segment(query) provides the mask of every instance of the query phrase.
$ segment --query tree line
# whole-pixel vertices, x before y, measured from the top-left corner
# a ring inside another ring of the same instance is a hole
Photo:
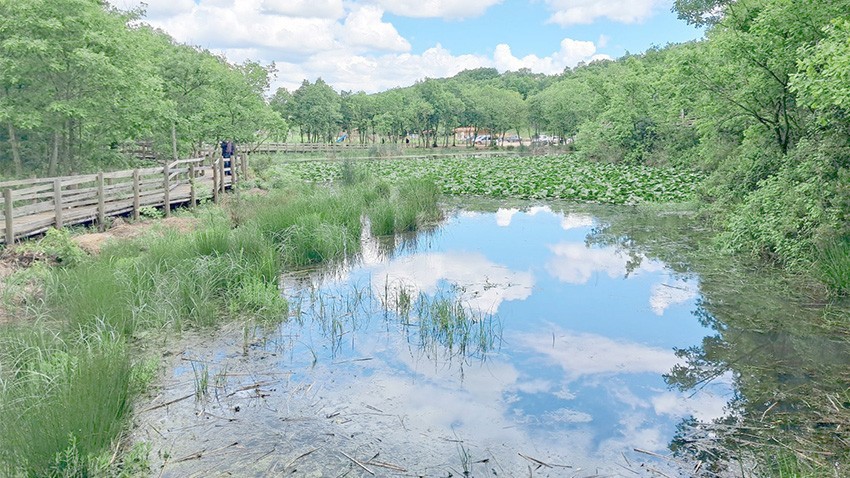
[[[177,43],[168,34],[139,23],[142,11],[120,12],[101,0],[0,0],[0,125],[0,136],[3,176],[29,174],[51,175],[66,174],[117,165],[127,161],[122,148],[144,139],[166,159],[196,151],[205,143],[228,137],[237,140],[252,140],[258,130],[279,131],[286,125],[264,99],[274,68],[251,61],[235,65],[205,50]]]
[[[297,89],[266,95],[275,68],[250,61],[235,66],[204,50],[179,44],[165,34],[138,22],[139,12],[119,12],[96,0],[0,0],[0,160],[4,172],[50,174],[73,172],[122,160],[120,145],[142,139],[151,140],[161,156],[185,155],[225,136],[241,142],[284,137],[289,127],[301,141],[330,142],[346,131],[354,142],[402,141],[413,133],[422,146],[456,145],[456,127],[498,136],[510,132],[543,132],[570,139],[577,154],[591,160],[669,165],[703,171],[708,178],[700,187],[702,205],[723,231],[720,243],[729,249],[792,267],[808,267],[821,251],[835,244],[850,244],[850,48],[850,0],[675,0],[674,9],[685,22],[706,27],[705,39],[571,68],[552,76],[522,70],[503,73],[485,68],[464,71],[448,79],[424,79],[411,86],[372,94],[335,90],[323,80],[304,81]]]

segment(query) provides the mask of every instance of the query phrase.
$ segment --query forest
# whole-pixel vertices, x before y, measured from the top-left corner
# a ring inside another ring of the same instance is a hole
[[[812,271],[837,293],[847,293],[850,283],[850,115],[850,0],[676,0],[674,9],[682,20],[707,28],[704,40],[660,47],[614,60],[580,65],[553,77],[524,70],[501,73],[494,69],[466,70],[448,79],[424,79],[413,85],[373,94],[335,90],[321,79],[305,80],[298,89],[269,92],[276,66],[250,61],[237,65],[201,48],[181,44],[140,21],[144,12],[120,12],[97,0],[1,0],[0,7],[0,177],[46,176],[120,167],[131,161],[122,151],[140,141],[149,142],[162,159],[188,155],[224,138],[250,142],[291,139],[327,143],[346,131],[353,142],[400,141],[414,133],[422,146],[455,146],[454,128],[469,127],[495,135],[548,133],[567,140],[574,156],[589,161],[672,167],[701,173],[706,179],[698,185],[698,206],[718,229],[717,242],[725,249],[797,271]]]

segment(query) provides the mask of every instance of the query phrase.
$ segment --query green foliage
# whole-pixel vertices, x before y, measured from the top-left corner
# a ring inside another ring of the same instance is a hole
[[[54,260],[59,264],[65,266],[72,266],[78,264],[86,257],[86,253],[71,239],[71,232],[66,229],[58,229],[52,228],[48,230],[43,238],[37,241],[27,241],[16,247],[20,253],[27,253],[40,255],[44,255]]]
[[[846,128],[846,119],[850,109],[850,46],[847,41],[850,31],[850,21],[845,18],[837,18],[831,24],[824,27],[825,38],[817,43],[801,46],[799,53],[799,72],[792,77],[792,87],[801,94],[802,100],[813,108],[826,114],[825,120],[840,128],[842,124]]]
[[[825,213],[818,200],[820,185],[793,177],[794,171],[784,170],[782,174],[771,177],[759,183],[759,188],[751,194],[739,205],[730,218],[727,232],[720,236],[720,240],[728,247],[760,258],[790,266],[800,266],[799,261],[812,256],[814,233],[815,229],[823,220]]]
[[[160,209],[154,206],[141,206],[139,209],[139,214],[141,218],[146,219],[160,219],[164,217],[164,212]]]

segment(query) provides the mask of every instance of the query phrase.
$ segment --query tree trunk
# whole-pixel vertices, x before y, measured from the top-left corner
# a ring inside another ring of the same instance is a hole
[[[12,157],[15,177],[20,177],[22,173],[22,166],[20,150],[20,146],[15,129],[12,123],[10,121],[8,124],[9,141],[12,153]]]
[[[67,119],[65,122],[63,136],[62,147],[62,156],[61,161],[64,171],[68,169],[71,163],[72,153],[73,128],[71,119]]]
[[[56,176],[58,167],[60,145],[62,136],[62,133],[58,130],[54,130],[53,137],[53,143],[52,150],[49,163],[48,172],[48,176]]]
[[[172,146],[172,156],[175,161],[178,159],[177,140],[176,126],[176,122],[173,121],[171,126]]]

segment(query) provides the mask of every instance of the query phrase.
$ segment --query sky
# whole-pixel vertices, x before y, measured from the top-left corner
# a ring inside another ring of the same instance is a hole
[[[321,78],[338,91],[363,91],[370,93],[411,85],[420,79],[449,77],[468,68],[491,67],[502,72],[528,68],[536,73],[555,74],[584,62],[642,52],[651,47],[701,38],[704,32],[688,25],[671,12],[672,0],[255,0],[146,0],[144,22],[163,30],[180,42],[205,48],[238,64],[249,59],[276,65],[277,73],[271,87],[294,90],[305,80]],[[114,6],[123,10],[139,7],[139,0],[108,0]]]

